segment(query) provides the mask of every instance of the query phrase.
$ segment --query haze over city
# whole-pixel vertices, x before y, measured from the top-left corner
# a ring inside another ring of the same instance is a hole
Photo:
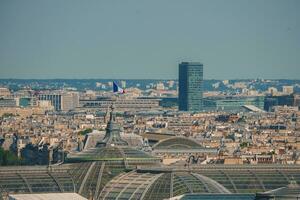
[[[204,79],[264,78],[275,79],[275,78],[298,79],[300,72],[300,36],[299,12],[300,0],[254,0],[250,1],[230,0],[225,1],[195,0],[184,1],[176,0],[161,1],[157,0],[149,1],[130,0],[126,1],[89,1],[83,4],[81,0],[57,0],[47,1],[29,0],[25,1],[15,0],[1,0],[0,5],[0,78],[115,78],[178,79],[178,63],[184,61],[201,61],[204,65]]]
[[[111,0],[107,1],[95,0],[0,0],[0,200],[29,200],[33,199],[50,200],[66,199],[89,200],[196,200],[220,199],[237,200],[283,200],[300,199],[300,35],[300,0]]]

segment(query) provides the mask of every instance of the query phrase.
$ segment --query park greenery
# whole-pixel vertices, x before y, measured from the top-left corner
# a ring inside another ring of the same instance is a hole
[[[22,160],[21,160],[13,153],[11,151],[5,150],[4,149],[0,147],[0,166],[18,165],[20,165],[22,164]]]
[[[2,116],[2,118],[7,118],[15,116],[11,113],[4,113]]]
[[[240,143],[240,146],[242,149],[248,147],[249,145],[249,143],[247,142],[244,142]]]
[[[92,132],[93,130],[90,128],[88,128],[84,130],[78,132],[79,135],[85,135]]]

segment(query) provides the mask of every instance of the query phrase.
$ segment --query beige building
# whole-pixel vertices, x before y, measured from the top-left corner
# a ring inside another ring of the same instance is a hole
[[[68,93],[63,93],[62,96],[62,106],[61,110],[66,111],[72,110],[79,106],[79,93],[77,92],[66,92]]]
[[[269,87],[268,89],[268,93],[272,95],[276,95],[278,92],[277,88],[273,87]]]
[[[283,92],[284,94],[288,94],[288,95],[293,93],[294,91],[294,87],[292,86],[283,86]]]
[[[11,93],[9,89],[4,87],[0,87],[0,97],[10,97],[11,95]]]
[[[165,88],[163,83],[161,82],[159,83],[157,83],[156,88],[156,90],[164,90]]]
[[[46,110],[54,110],[54,108],[51,103],[51,101],[47,100],[38,100],[37,102],[37,106],[40,108],[44,108]]]

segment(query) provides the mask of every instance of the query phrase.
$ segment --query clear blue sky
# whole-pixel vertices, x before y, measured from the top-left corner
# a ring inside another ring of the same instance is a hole
[[[200,61],[204,63],[205,78],[210,79],[257,78],[283,78],[300,79],[300,0],[104,0],[0,0],[0,78],[178,78],[178,62],[183,61]]]

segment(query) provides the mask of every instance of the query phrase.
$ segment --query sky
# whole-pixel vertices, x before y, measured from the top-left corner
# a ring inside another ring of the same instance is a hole
[[[294,0],[91,0],[87,1],[79,0],[0,0],[0,78],[96,78],[149,79],[178,79],[178,64],[183,61],[198,61],[204,63],[204,79],[243,79],[247,78],[284,79],[300,79],[300,0]]]

